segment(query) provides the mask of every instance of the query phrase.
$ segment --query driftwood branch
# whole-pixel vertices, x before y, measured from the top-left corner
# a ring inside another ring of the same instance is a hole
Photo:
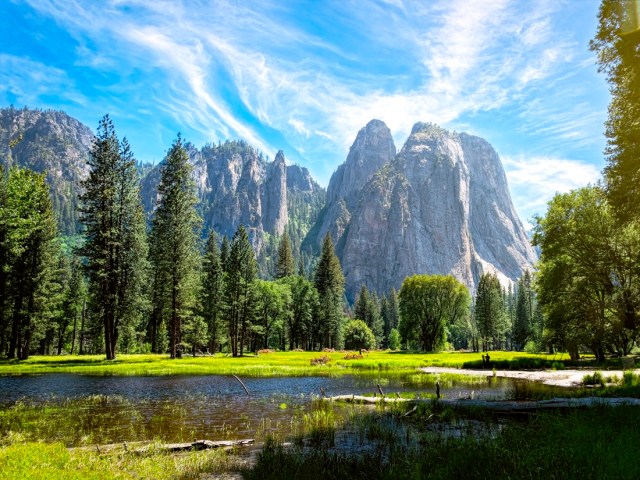
[[[251,395],[250,394],[247,388],[243,382],[241,381],[239,377],[234,374],[231,375],[241,384],[245,391],[247,395]]]
[[[241,440],[218,441],[204,440],[195,440],[194,442],[165,444],[157,445],[150,442],[128,442],[114,444],[102,445],[96,445],[95,448],[99,454],[114,454],[126,452],[126,453],[143,454],[153,451],[164,452],[169,453],[185,451],[195,451],[220,448],[227,449],[254,444],[254,439],[243,439]],[[93,447],[77,447],[69,450],[84,450],[93,449]]]
[[[554,398],[549,400],[535,401],[493,401],[474,399],[413,399],[355,396],[357,395],[340,395],[326,398],[324,400],[358,404],[401,403],[417,404],[422,403],[430,403],[457,408],[479,408],[500,411],[522,411],[544,409],[590,407],[606,405],[610,406],[629,405],[640,406],[640,398],[605,398],[595,397],[573,398]]]

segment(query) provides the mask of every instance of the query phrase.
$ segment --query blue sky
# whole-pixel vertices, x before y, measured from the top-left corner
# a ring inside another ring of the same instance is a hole
[[[552,194],[596,181],[603,166],[603,128],[609,96],[606,82],[598,72],[587,43],[596,31],[598,0],[335,0],[311,1],[259,0],[200,1],[196,0],[2,0],[0,10],[0,104],[62,109],[94,129],[102,115],[110,113],[120,136],[127,136],[139,160],[159,162],[178,132],[195,144],[242,137],[272,157],[281,148],[290,163],[305,164],[320,183],[326,186],[333,171],[343,161],[358,130],[374,117],[389,125],[399,150],[415,121],[424,121],[482,136],[497,149],[507,172],[513,199],[523,222],[543,211]]]

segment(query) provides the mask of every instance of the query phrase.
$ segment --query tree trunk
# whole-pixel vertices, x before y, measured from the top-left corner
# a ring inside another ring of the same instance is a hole
[[[85,325],[86,309],[86,300],[83,300],[83,304],[81,318],[81,324],[79,342],[79,354],[82,355],[84,354],[83,348],[84,340],[84,329]]]
[[[19,290],[14,302],[14,305],[11,334],[9,350],[7,355],[10,360],[16,357],[19,341],[20,326],[21,320],[20,318],[21,314],[23,300],[22,295]]]

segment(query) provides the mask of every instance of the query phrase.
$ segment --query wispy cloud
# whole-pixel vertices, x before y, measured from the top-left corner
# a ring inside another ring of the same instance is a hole
[[[593,165],[582,161],[542,156],[518,156],[516,157],[503,157],[502,160],[514,201],[520,216],[525,221],[530,219],[536,214],[544,214],[549,200],[557,193],[564,193],[576,188],[596,183],[601,177],[599,169]]]
[[[575,148],[593,147],[594,134],[602,125],[601,105],[593,105],[588,87],[579,88],[581,75],[592,66],[588,51],[575,39],[580,29],[567,30],[567,17],[585,10],[584,6],[548,0],[529,2],[510,0],[438,0],[433,2],[371,1],[366,8],[338,0],[290,4],[273,0],[238,2],[231,0],[108,0],[97,10],[92,2],[77,0],[26,0],[31,7],[64,28],[77,42],[73,52],[61,52],[74,57],[74,66],[95,71],[99,79],[111,77],[98,87],[107,98],[100,101],[154,112],[152,130],[162,131],[162,122],[183,125],[205,140],[242,137],[268,154],[287,145],[298,150],[284,153],[307,166],[325,185],[333,169],[343,160],[357,131],[373,117],[386,121],[398,143],[403,142],[415,121],[433,121],[447,126],[474,125],[474,116],[489,112],[508,119],[509,136],[525,138],[529,145],[511,150],[513,175],[522,170],[514,155],[526,150],[541,159],[566,156]],[[51,74],[39,84],[43,90],[57,91],[54,82],[76,91],[69,71],[51,67]],[[27,98],[26,85],[36,82],[22,65],[22,76],[0,72],[10,87]],[[520,192],[523,205],[540,197]],[[41,71],[46,65],[38,64],[34,71]]]

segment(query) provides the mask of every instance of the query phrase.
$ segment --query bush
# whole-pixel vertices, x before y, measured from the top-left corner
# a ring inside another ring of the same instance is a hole
[[[376,344],[375,336],[369,327],[361,320],[350,320],[346,325],[344,329],[344,338],[345,348],[353,350],[371,349],[375,348]]]
[[[312,366],[320,365],[324,365],[330,362],[331,358],[326,355],[322,355],[322,356],[314,358],[312,358],[310,362]]]
[[[363,355],[353,352],[349,352],[351,353],[346,353],[346,355],[342,358],[345,360],[351,360],[362,359],[364,358]]]
[[[601,372],[597,371],[592,374],[588,374],[584,376],[582,381],[583,385],[604,386],[605,384],[605,380]]]
[[[531,340],[525,343],[524,350],[527,353],[535,354],[539,352],[538,346],[535,341]]]

